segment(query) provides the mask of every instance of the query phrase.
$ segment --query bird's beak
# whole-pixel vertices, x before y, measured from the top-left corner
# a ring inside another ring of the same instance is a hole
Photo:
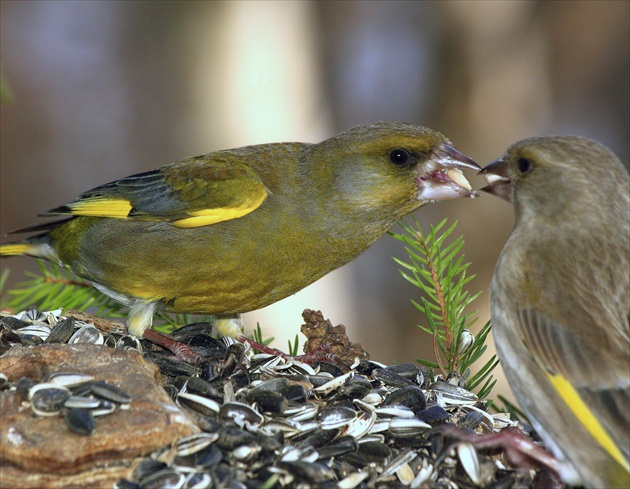
[[[480,189],[481,190],[495,195],[508,201],[511,202],[511,180],[508,175],[508,164],[502,159],[498,159],[488,165],[478,173],[487,180],[488,185]]]
[[[419,189],[418,198],[422,200],[445,200],[463,197],[469,197],[473,198],[478,196],[462,173],[461,168],[467,168],[475,170],[482,169],[475,161],[446,144],[441,144],[434,152],[433,157],[422,175],[418,176],[417,180]]]

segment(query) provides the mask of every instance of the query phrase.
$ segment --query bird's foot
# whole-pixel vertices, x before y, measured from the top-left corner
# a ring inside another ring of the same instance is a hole
[[[269,347],[261,343],[255,341],[243,335],[239,335],[237,338],[238,341],[249,344],[252,348],[262,353],[279,356],[284,359],[292,358],[289,355],[277,349]]]
[[[519,468],[526,468],[531,467],[532,463],[542,466],[545,480],[545,486],[551,489],[565,488],[559,476],[560,463],[555,457],[526,436],[517,427],[507,427],[496,433],[488,433],[482,434],[466,432],[454,426],[444,425],[437,428],[440,432],[449,437],[471,443],[477,450],[502,449],[513,464]]]
[[[199,365],[203,360],[202,356],[195,352],[187,345],[173,339],[168,336],[148,328],[144,332],[142,337],[169,350],[180,360],[195,365]]]
[[[336,365],[346,372],[350,371],[352,367],[345,362],[339,355],[332,352],[332,347],[339,343],[333,342],[331,343],[323,343],[318,347],[309,352],[294,358],[302,362],[309,364],[317,362],[325,362],[332,363]]]

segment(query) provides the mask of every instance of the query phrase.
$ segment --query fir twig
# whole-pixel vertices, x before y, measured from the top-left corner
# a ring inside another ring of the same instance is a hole
[[[90,283],[77,279],[70,271],[58,265],[45,262],[37,259],[39,273],[25,272],[25,274],[30,280],[19,283],[2,297],[2,308],[15,311],[23,310],[35,304],[40,310],[51,310],[59,308],[68,309],[86,310],[90,308],[94,309],[96,314],[100,315],[106,312],[109,317],[124,317],[123,306],[93,288]]]
[[[289,355],[294,357],[298,356],[299,352],[299,335],[297,334],[296,333],[294,342],[291,342],[291,340],[288,340],[288,349]]]
[[[393,258],[401,268],[400,272],[404,278],[421,290],[423,294],[420,301],[412,300],[413,305],[426,316],[427,326],[418,326],[424,331],[432,335],[436,363],[423,360],[417,360],[422,364],[432,368],[439,368],[444,377],[453,372],[459,374],[468,384],[469,389],[476,389],[480,398],[487,397],[495,383],[492,376],[492,372],[498,363],[495,355],[472,376],[470,368],[486,350],[486,342],[490,329],[490,323],[485,323],[475,339],[470,333],[470,329],[477,320],[478,311],[464,312],[481,293],[471,294],[464,288],[475,276],[466,274],[470,263],[464,262],[464,256],[460,253],[464,244],[463,236],[449,240],[457,225],[456,221],[446,229],[446,219],[431,228],[427,235],[422,233],[419,223],[414,219],[411,224],[404,221],[400,224],[405,232],[400,234],[392,233],[393,237],[405,243],[409,261]]]
[[[446,334],[446,340],[449,345],[452,341],[452,334],[446,311],[446,305],[444,301],[444,296],[435,265],[432,260],[431,254],[423,237],[420,231],[416,231],[415,235],[418,244],[424,254],[426,261],[426,267],[431,275],[431,281],[434,287],[435,295],[438,304],[439,304],[442,320]],[[433,350],[440,369],[446,377],[447,372],[442,360],[439,347],[438,334],[433,334]],[[425,310],[424,311],[428,318],[431,315],[429,303],[424,299]]]
[[[10,273],[10,269],[5,269],[0,275],[0,298],[4,294],[4,290]]]
[[[250,338],[254,340],[256,342],[263,345],[268,346],[273,342],[275,338],[273,337],[265,339],[263,335],[262,329],[260,325],[260,323],[257,323],[256,327],[253,331],[252,335],[250,335]]]

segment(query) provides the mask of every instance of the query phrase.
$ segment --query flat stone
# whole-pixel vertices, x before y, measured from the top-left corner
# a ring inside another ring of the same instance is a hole
[[[86,487],[111,487],[120,477],[131,478],[131,464],[135,459],[199,430],[173,402],[161,387],[159,371],[155,364],[146,360],[136,351],[117,350],[104,346],[85,344],[48,344],[32,347],[14,346],[0,358],[0,371],[13,383],[24,377],[40,381],[52,372],[69,371],[93,375],[95,379],[111,383],[132,396],[132,402],[123,410],[119,405],[113,413],[96,418],[96,429],[90,436],[78,435],[69,430],[61,416],[37,417],[13,389],[0,392],[0,487],[45,488]]]

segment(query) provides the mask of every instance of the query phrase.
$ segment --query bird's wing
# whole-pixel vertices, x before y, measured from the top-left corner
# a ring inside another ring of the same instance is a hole
[[[267,197],[268,192],[258,175],[249,167],[243,164],[212,160],[202,157],[193,157],[164,167],[160,169],[138,174],[97,187],[80,195],[75,201],[47,212],[44,216],[59,215],[83,216],[162,221],[184,228],[204,226],[244,216],[259,207]]]
[[[564,400],[568,407],[581,421],[599,442],[620,464],[628,469],[628,463],[630,439],[630,378],[627,345],[613,345],[607,350],[595,347],[596,341],[590,343],[574,335],[577,328],[571,328],[538,312],[533,308],[526,308],[519,311],[518,319],[520,332],[529,351],[546,373],[549,381]]]

